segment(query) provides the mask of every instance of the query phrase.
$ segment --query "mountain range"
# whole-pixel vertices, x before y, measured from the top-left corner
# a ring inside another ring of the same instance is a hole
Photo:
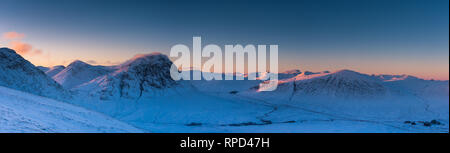
[[[259,92],[258,87],[262,80],[235,80],[231,81],[209,80],[185,80],[175,81],[171,79],[169,70],[172,63],[168,57],[160,53],[140,54],[121,64],[114,66],[91,65],[78,60],[73,62],[66,67],[60,66],[50,67],[35,66],[10,49],[0,48],[0,86],[6,87],[0,94],[20,91],[59,100],[51,103],[66,103],[105,114],[147,132],[307,132],[448,132],[449,81],[426,80],[407,75],[370,75],[348,70],[315,72],[294,70],[279,73],[278,89],[271,92]],[[323,127],[333,126],[330,130]]]

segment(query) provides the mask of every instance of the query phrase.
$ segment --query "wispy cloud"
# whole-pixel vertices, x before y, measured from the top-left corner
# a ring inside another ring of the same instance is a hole
[[[25,34],[12,31],[11,32],[7,32],[3,34],[3,38],[9,40],[17,39],[21,39],[25,37]]]

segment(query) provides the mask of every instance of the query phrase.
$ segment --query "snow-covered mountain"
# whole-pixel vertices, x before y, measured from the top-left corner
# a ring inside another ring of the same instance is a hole
[[[48,67],[42,66],[37,66],[37,68],[44,72],[45,72],[46,75],[50,77],[52,77],[64,69],[65,69],[65,66],[61,65],[57,65],[57,66]]]
[[[116,67],[114,71],[105,75],[97,77],[89,82],[82,85],[75,90],[87,92],[91,95],[98,96],[102,99],[120,98],[133,99],[138,99],[142,97],[154,96],[156,95],[163,94],[165,89],[171,88],[177,84],[170,76],[170,68],[172,63],[167,56],[159,53],[154,53],[150,54],[142,54],[134,56],[133,58]]]
[[[43,96],[60,99],[68,96],[67,92],[56,82],[45,74],[45,73],[23,58],[19,55],[13,50],[6,48],[0,48],[0,86],[2,86]]]
[[[44,72],[48,71],[49,69],[50,71],[50,68],[42,66],[37,66],[37,68]]]
[[[374,79],[368,75],[362,74],[354,71],[346,70],[343,70],[332,73],[325,73],[306,75],[299,75],[294,78],[294,85],[293,89],[295,94],[312,95],[331,96],[342,97],[346,97],[350,96],[353,97],[357,96],[359,97],[363,96],[384,95],[387,89],[382,85],[380,81]]]
[[[396,90],[401,93],[408,92],[410,92],[416,94],[426,94],[424,93],[432,94],[436,96],[438,95],[443,96],[448,96],[449,94],[448,81],[430,80],[426,80],[418,78],[413,76],[407,75],[377,75],[374,77],[381,79],[384,83],[386,85]]]
[[[53,77],[54,76],[60,72],[65,69],[65,66],[59,65],[55,66],[54,66],[50,68],[46,71],[45,72],[49,77]]]
[[[449,88],[448,81],[439,81],[425,80],[410,76],[367,75],[348,70],[342,70],[330,73],[322,73],[306,75],[306,73],[301,74],[289,79],[280,80],[278,88],[272,92],[259,92],[255,89],[245,92],[237,93],[241,96],[254,98],[277,105],[286,105],[322,112],[330,113],[345,118],[347,117],[361,120],[372,119],[379,121],[388,120],[405,120],[431,120],[435,119],[444,122],[448,122],[449,102],[448,94]]]
[[[112,68],[103,66],[93,66],[84,62],[77,60],[68,65],[68,66],[52,77],[53,79],[67,89],[71,89],[78,86],[82,84],[90,81],[98,77],[106,74],[112,72]],[[55,70],[55,71],[61,67],[55,67],[55,68],[51,70]],[[48,74],[46,75],[50,75],[52,74]]]
[[[294,71],[278,73],[286,79],[280,79],[277,89],[271,92],[258,92],[258,85],[262,82],[258,80],[254,81],[245,80],[243,81],[203,81],[193,82],[193,85],[206,92],[214,91],[215,92],[221,92],[220,90],[223,89],[222,92],[229,92],[234,91],[250,93],[258,95],[273,95],[273,97],[278,97],[284,99],[288,99],[295,95],[337,97],[346,97],[351,98],[358,97],[377,96],[386,94],[387,90],[382,81],[371,76],[348,70],[342,70],[331,73],[326,71],[324,72],[312,72],[308,71],[302,72],[298,71]],[[286,77],[290,75],[292,77]]]
[[[413,76],[405,75],[368,75],[349,70],[342,70],[331,73],[327,72],[309,72],[307,71],[291,78],[279,80],[278,88],[273,92],[256,92],[256,89],[250,89],[249,93],[253,92],[257,94],[271,95],[285,98],[289,96],[279,96],[282,95],[289,95],[302,97],[309,96],[328,97],[351,98],[370,98],[397,95],[404,95],[408,94],[417,95],[426,93],[443,96],[448,96],[448,81],[425,80]]]
[[[86,132],[144,132],[132,126],[102,114],[62,102],[11,89],[0,86],[0,133],[10,132],[17,133],[32,133],[36,132],[41,133],[51,132],[49,133]]]
[[[408,80],[423,80],[416,77],[408,75],[373,75],[377,78],[381,79],[383,81],[393,81]]]

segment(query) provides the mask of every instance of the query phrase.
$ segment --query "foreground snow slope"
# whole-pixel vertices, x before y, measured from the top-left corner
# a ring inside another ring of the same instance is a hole
[[[143,132],[138,129],[125,123],[116,120],[105,115],[78,107],[65,103],[42,97],[7,88],[0,86],[0,133],[9,132],[29,133],[40,132],[102,132]]]

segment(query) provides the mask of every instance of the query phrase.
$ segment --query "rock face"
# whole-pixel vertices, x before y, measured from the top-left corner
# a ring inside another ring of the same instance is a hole
[[[59,84],[49,77],[42,71],[16,53],[15,51],[7,48],[0,48],[0,86],[2,86],[22,91],[27,92],[38,95],[58,99],[67,96],[67,93]]]
[[[87,91],[92,95],[99,95],[101,99],[107,100],[109,99],[116,98],[137,99],[144,96],[150,97],[160,93],[164,89],[173,87],[176,83],[170,76],[170,68],[172,63],[167,56],[159,53],[155,53],[151,54],[147,54],[137,55],[128,61],[116,67],[115,71],[106,75],[97,78],[84,85],[80,86],[79,90]]]
[[[292,70],[290,70],[283,72],[279,73],[278,75],[278,79],[286,79],[294,77],[302,73],[300,70],[296,69]]]
[[[77,60],[68,65],[68,66],[52,77],[53,79],[67,89],[71,89],[96,78],[111,72],[112,71],[110,68],[103,66],[93,66],[81,61]]]

